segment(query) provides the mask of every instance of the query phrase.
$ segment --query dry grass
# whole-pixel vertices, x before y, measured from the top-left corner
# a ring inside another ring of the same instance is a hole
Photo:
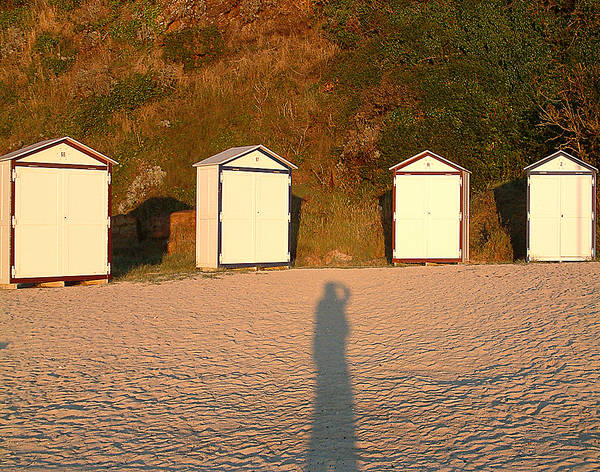
[[[495,198],[493,190],[488,190],[475,197],[471,204],[470,227],[470,258],[472,262],[482,262],[486,263],[497,262],[507,262],[513,260],[513,249],[511,245],[511,240],[507,229],[501,226]]]
[[[301,220],[298,236],[298,243],[296,264],[301,266],[344,265],[379,265],[386,264],[383,231],[379,207],[374,201],[367,199],[360,201],[350,201],[347,196],[339,193],[324,193],[313,195],[305,201],[302,207]]]

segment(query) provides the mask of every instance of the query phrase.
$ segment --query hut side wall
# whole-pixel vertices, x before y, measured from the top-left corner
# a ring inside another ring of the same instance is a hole
[[[11,161],[8,161],[0,163],[0,283],[7,284],[10,282],[10,245],[11,223],[11,177]]]
[[[463,262],[468,262],[470,258],[470,248],[469,244],[470,238],[470,173],[462,171],[463,187],[462,189],[463,193],[463,241],[462,248],[463,246],[462,259]]]
[[[218,194],[219,166],[215,166],[197,167],[196,218],[196,266],[202,268],[218,268]]]

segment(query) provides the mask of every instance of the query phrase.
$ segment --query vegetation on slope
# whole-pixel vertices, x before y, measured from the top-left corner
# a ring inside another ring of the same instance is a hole
[[[473,221],[488,222],[472,228],[473,259],[502,260],[522,255],[519,234],[498,205],[524,198],[517,182],[525,165],[560,147],[598,166],[600,151],[600,7],[596,1],[498,1],[318,0],[241,0],[209,4],[201,0],[10,0],[0,5],[0,147],[5,153],[38,140],[68,134],[119,160],[114,177],[114,212],[129,212],[152,197],[170,198],[193,207],[195,190],[191,164],[231,146],[261,142],[299,165],[293,185],[302,209],[297,232],[297,262],[301,264],[371,264],[385,262],[384,226],[379,205],[392,183],[388,167],[428,147],[473,171]]]

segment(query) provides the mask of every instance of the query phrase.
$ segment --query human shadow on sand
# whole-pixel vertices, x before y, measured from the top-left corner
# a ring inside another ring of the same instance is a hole
[[[358,471],[357,460],[355,426],[352,387],[346,357],[346,340],[349,330],[345,312],[346,305],[350,297],[350,290],[342,284],[329,282],[325,285],[324,294],[317,307],[313,351],[314,358],[317,369],[316,396],[311,432],[311,438],[306,460],[306,472],[335,471]]]

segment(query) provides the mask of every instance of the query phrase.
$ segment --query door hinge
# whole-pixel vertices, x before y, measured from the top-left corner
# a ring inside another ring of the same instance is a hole
[[[288,223],[292,222],[291,221],[291,213],[288,213]]]
[[[223,258],[222,254],[219,254],[219,258],[218,258],[219,260],[219,264],[222,264],[223,262]]]
[[[111,263],[108,263],[107,266],[107,274],[110,274],[111,272]]]
[[[289,251],[287,254],[287,261],[289,262],[291,258],[290,255]]]
[[[459,248],[459,258],[463,257],[462,256],[462,249]]]
[[[16,227],[16,216],[13,215],[12,218],[12,226],[13,228]]]
[[[463,214],[461,211],[459,214],[460,221],[464,220],[463,219]]]
[[[219,215],[219,222],[222,222],[223,221],[222,212],[220,212]]]
[[[110,228],[111,228],[111,220],[110,216],[107,220],[107,227]]]
[[[291,186],[292,180],[291,175],[288,175],[288,185]]]
[[[13,169],[12,172],[12,180],[15,181],[17,180],[17,174],[16,169]]]
[[[393,212],[393,221],[396,221],[396,212]]]
[[[219,180],[222,184],[223,182],[223,175],[222,171],[219,175]]]
[[[109,172],[107,179],[109,186],[112,182],[112,177],[110,173]]]
[[[16,277],[16,270],[14,266],[12,266],[11,269],[11,277],[14,278]]]

